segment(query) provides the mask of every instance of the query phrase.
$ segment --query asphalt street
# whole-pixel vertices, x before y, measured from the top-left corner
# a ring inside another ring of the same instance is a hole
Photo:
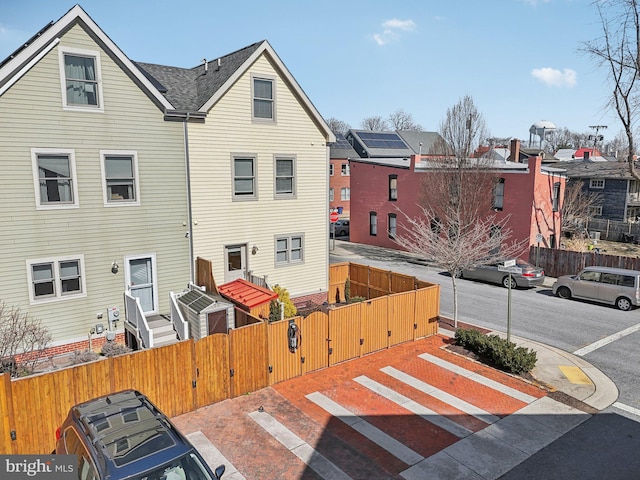
[[[613,479],[640,478],[640,461],[636,453],[640,444],[640,383],[637,379],[640,362],[640,310],[623,312],[611,307],[582,301],[564,300],[554,297],[548,285],[528,290],[513,290],[511,301],[511,331],[513,335],[537,341],[579,355],[605,373],[618,386],[619,396],[617,402],[533,456],[503,477],[508,479],[525,478],[576,478]],[[438,269],[420,262],[412,255],[403,252],[337,241],[335,250],[330,248],[330,262],[352,261],[411,275],[441,285],[441,315],[453,317],[453,290],[451,278]],[[507,323],[507,290],[502,287],[462,279],[457,281],[459,321],[478,325],[492,330],[505,331]]]

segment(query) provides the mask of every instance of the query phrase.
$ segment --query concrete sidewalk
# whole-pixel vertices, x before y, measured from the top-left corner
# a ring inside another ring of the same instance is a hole
[[[615,402],[618,396],[618,388],[606,375],[582,358],[551,346],[511,335],[511,340],[516,344],[536,351],[537,357],[537,363],[531,374],[542,384],[551,389],[559,391],[599,411],[606,408]],[[416,263],[423,263],[419,257],[410,253],[391,249],[336,240],[334,249],[330,250],[330,255],[351,258],[355,261],[359,258],[385,258]],[[546,277],[542,286],[551,288],[556,279],[552,277]],[[453,329],[440,327],[439,333],[448,336],[454,336]],[[505,332],[489,332],[505,337]]]

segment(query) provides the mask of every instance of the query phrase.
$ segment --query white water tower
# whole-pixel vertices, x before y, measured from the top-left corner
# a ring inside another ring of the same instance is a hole
[[[529,132],[530,132],[529,145],[531,147],[533,143],[532,140],[532,136],[535,135],[539,137],[539,147],[542,148],[542,144],[547,134],[551,133],[555,131],[557,127],[552,121],[542,120],[535,123],[530,127]]]

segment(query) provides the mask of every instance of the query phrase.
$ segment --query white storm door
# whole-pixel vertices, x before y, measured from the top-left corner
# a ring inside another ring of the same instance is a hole
[[[139,299],[141,307],[144,313],[158,313],[158,302],[155,255],[149,255],[147,256],[125,257],[126,276],[127,288],[132,296]]]
[[[232,281],[239,278],[245,278],[245,273],[247,269],[246,261],[246,245],[225,246],[225,283]]]

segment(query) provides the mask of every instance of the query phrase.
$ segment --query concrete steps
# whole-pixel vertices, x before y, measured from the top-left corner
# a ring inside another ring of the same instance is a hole
[[[149,326],[153,333],[154,347],[159,347],[173,344],[178,342],[177,334],[174,329],[171,321],[162,316],[154,316],[147,319]]]

